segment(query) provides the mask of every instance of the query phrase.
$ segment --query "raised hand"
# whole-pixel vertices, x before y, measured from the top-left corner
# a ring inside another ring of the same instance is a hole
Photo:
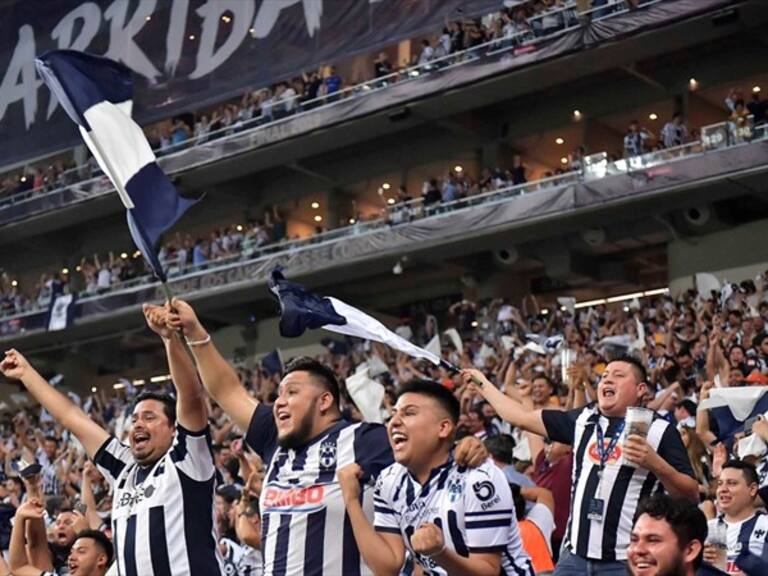
[[[358,464],[352,463],[338,470],[337,474],[343,497],[345,502],[358,501],[360,493],[360,480],[363,475],[363,470]]]
[[[143,311],[147,324],[151,330],[165,339],[171,338],[174,334],[174,330],[168,326],[168,310],[164,307],[147,304],[143,304]]]
[[[6,378],[21,380],[33,370],[24,356],[15,349],[10,349],[5,352],[5,356],[0,365],[0,370]]]

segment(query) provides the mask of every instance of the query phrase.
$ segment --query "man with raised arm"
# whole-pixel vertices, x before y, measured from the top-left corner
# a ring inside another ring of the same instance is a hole
[[[361,503],[368,516],[373,519],[373,483],[381,471],[394,461],[384,426],[377,424],[351,422],[342,418],[339,403],[339,387],[333,371],[313,359],[301,358],[287,364],[274,406],[266,406],[250,396],[229,364],[219,353],[189,304],[175,298],[168,312],[167,325],[184,332],[194,356],[204,385],[213,398],[246,434],[246,442],[267,464],[268,470],[260,500],[262,523],[262,550],[265,574],[308,574],[329,576],[371,574],[371,570],[361,558],[344,505],[337,469],[356,462],[361,468]],[[488,455],[481,443],[473,439],[457,448],[457,460],[477,466]]]
[[[17,350],[6,351],[0,369],[7,378],[20,380],[29,392],[58,422],[75,435],[113,488],[112,527],[118,573],[124,576],[219,576],[222,572],[213,519],[214,511],[215,470],[203,393],[194,366],[179,336],[161,322],[164,312],[162,308],[145,305],[144,312],[148,325],[163,339],[177,396],[175,400],[169,396],[152,392],[140,394],[134,401],[127,446],[100,427],[64,395],[47,383]]]
[[[574,461],[572,475],[572,504],[563,551],[555,571],[555,576],[582,576],[586,573],[613,575],[625,572],[628,548],[633,521],[640,501],[662,488],[672,495],[698,500],[698,486],[678,430],[655,413],[646,438],[636,435],[626,437],[624,424],[627,408],[640,405],[646,392],[647,380],[645,368],[636,358],[626,356],[609,363],[598,386],[598,402],[567,412],[556,410],[528,410],[495,387],[477,370],[463,370],[464,382],[473,387],[476,381],[480,393],[507,422],[525,430],[574,447]]]

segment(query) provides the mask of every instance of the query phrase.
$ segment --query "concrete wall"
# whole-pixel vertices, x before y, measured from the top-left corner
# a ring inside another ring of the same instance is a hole
[[[673,293],[692,287],[694,275],[698,272],[710,272],[721,280],[726,279],[732,282],[740,282],[747,279],[754,279],[755,275],[768,270],[768,243],[765,236],[768,231],[768,220],[763,220],[744,225],[733,227],[727,230],[699,237],[682,239],[668,243],[668,266],[670,287]]]

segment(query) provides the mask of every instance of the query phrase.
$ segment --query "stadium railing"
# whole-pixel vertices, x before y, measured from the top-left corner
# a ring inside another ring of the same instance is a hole
[[[564,25],[548,34],[535,35],[533,28],[434,59],[426,63],[409,67],[297,105],[295,111],[267,122],[260,117],[226,127],[163,149],[155,150],[160,164],[170,174],[188,170],[259,147],[260,143],[254,139],[255,133],[287,123],[296,118],[313,114],[320,110],[340,105],[349,98],[374,94],[393,86],[416,80],[425,75],[465,65],[483,57],[494,57],[511,52],[528,52],[524,49],[579,28],[586,21],[593,22],[615,17],[630,12],[630,4],[623,0],[577,12],[577,4],[574,0],[561,8],[528,19],[529,27],[532,21],[560,14],[575,13],[575,18],[563,19]],[[76,181],[49,191],[44,187],[13,194],[0,200],[0,225],[30,217],[111,193],[113,188],[108,179],[90,164],[68,169],[60,177]],[[667,0],[646,0],[638,6],[644,8]],[[210,149],[208,154],[195,154],[199,149]]]
[[[173,281],[179,281],[219,271],[247,266],[280,255],[287,255],[325,245],[333,245],[382,228],[407,225],[412,222],[440,216],[477,207],[512,202],[518,197],[544,191],[556,191],[575,184],[643,170],[709,154],[717,154],[722,150],[768,141],[768,126],[735,125],[731,120],[702,128],[702,140],[689,143],[678,147],[651,152],[640,156],[609,161],[606,153],[593,154],[585,158],[581,169],[534,181],[490,191],[449,202],[425,205],[421,198],[389,206],[386,216],[336,229],[310,237],[271,244],[198,265],[170,268],[168,277]],[[35,304],[36,308],[19,313],[0,314],[0,334],[12,332],[15,325],[22,326],[25,319],[37,318],[35,324],[41,327],[49,302],[42,301]],[[79,303],[96,301],[107,296],[133,291],[154,285],[154,279],[148,275],[117,284],[96,294],[80,293]],[[713,135],[725,133],[722,139]]]

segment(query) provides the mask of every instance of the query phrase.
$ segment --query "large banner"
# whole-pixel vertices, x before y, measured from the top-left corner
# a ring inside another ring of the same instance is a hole
[[[330,64],[357,53],[373,51],[403,39],[439,31],[445,20],[489,13],[500,8],[500,0],[47,0],[20,0],[4,2],[0,12],[0,147],[0,166],[61,149],[79,142],[74,128],[35,72],[34,57],[52,48],[82,50],[121,61],[136,71],[135,117],[143,124],[242,94],[246,89],[259,88],[323,64]]]

